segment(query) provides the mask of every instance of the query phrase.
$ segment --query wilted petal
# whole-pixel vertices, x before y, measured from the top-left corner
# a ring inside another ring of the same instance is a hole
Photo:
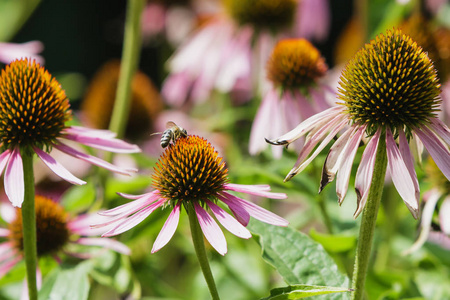
[[[227,204],[230,202],[234,202],[234,205],[239,205],[250,214],[254,218],[266,223],[278,226],[286,226],[290,223],[283,218],[255,204],[225,192],[223,192],[224,197],[228,200],[227,202],[223,201]]]
[[[417,134],[427,150],[429,152],[436,164],[449,181],[450,179],[450,152],[434,133],[426,127],[422,127],[421,129],[416,129],[415,132]]]
[[[377,150],[381,133],[379,128],[376,133],[372,137],[368,143],[362,157],[361,161],[357,170],[355,181],[355,188],[357,196],[357,209],[354,214],[354,218],[358,217],[358,216],[362,211],[366,203],[370,188],[372,180]]]
[[[178,225],[180,214],[180,204],[178,204],[174,206],[174,207],[159,234],[153,245],[153,247],[150,253],[154,253],[158,251],[168,243],[174,234]]]
[[[14,207],[21,207],[24,200],[24,181],[23,166],[19,148],[15,148],[11,154],[5,173],[4,178],[5,188],[5,192]]]
[[[126,255],[130,255],[131,254],[131,250],[124,244],[116,240],[107,238],[80,238],[75,242],[78,244],[92,246],[98,246],[116,251],[116,252],[121,253]]]
[[[224,188],[230,190],[254,195],[268,198],[273,199],[286,199],[287,195],[283,193],[277,193],[269,192],[270,188],[270,186],[268,190],[263,190],[260,188],[261,186],[244,185],[238,184],[224,184]]]
[[[219,254],[224,255],[227,253],[227,245],[225,237],[223,233],[220,228],[211,216],[199,205],[196,202],[194,205],[196,214],[201,228],[205,237],[211,245]]]
[[[211,202],[212,201],[207,201],[207,203],[209,207],[214,214],[216,218],[228,231],[237,236],[242,238],[247,239],[251,237],[251,233],[240,223],[234,218],[217,205]]]
[[[45,152],[36,147],[33,148],[33,149],[43,162],[57,175],[66,181],[72,183],[72,184],[81,185],[86,184],[86,182],[76,177],[72,174],[64,167],[55,160],[55,159]]]

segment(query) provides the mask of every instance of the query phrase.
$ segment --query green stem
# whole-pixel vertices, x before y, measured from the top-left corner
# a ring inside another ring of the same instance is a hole
[[[24,185],[25,193],[24,200],[21,211],[22,212],[23,234],[23,243],[27,276],[29,299],[34,300],[38,299],[37,292],[36,272],[37,266],[37,247],[36,228],[35,205],[34,175],[33,170],[33,153],[21,153],[22,158],[24,175]]]
[[[188,214],[191,232],[194,246],[198,260],[199,260],[200,266],[206,281],[211,295],[213,300],[220,300],[219,295],[216,287],[207,256],[203,238],[203,234],[198,221],[193,204],[189,202],[189,204],[185,206]]]
[[[358,300],[363,299],[365,282],[370,256],[378,210],[380,205],[387,165],[387,160],[385,138],[383,133],[380,138],[376,155],[372,180],[366,205],[363,211],[355,261],[352,282],[352,288],[355,290],[352,294],[352,300]]]
[[[111,131],[116,132],[118,137],[122,138],[124,134],[130,108],[131,86],[132,80],[138,66],[140,50],[141,48],[141,16],[146,0],[128,0],[127,13],[125,25],[124,42],[119,79],[116,94],[116,98],[109,128]]]

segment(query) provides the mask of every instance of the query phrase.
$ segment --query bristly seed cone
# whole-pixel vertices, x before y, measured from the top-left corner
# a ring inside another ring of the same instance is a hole
[[[38,256],[48,255],[54,254],[63,248],[63,247],[69,240],[70,231],[67,227],[67,216],[62,207],[48,198],[41,196],[36,196],[35,200],[36,222],[37,244],[37,252]],[[23,252],[23,245],[22,220],[21,209],[16,209],[16,219],[9,224],[10,235],[9,237],[13,242],[15,247],[18,251]]]
[[[2,70],[0,77],[0,141],[2,144],[2,150],[11,149],[17,146],[24,147],[28,147],[35,146],[42,149],[49,146],[59,136],[61,131],[65,128],[65,122],[71,119],[71,112],[68,98],[58,82],[42,67],[37,62],[26,59],[22,59],[13,62]]]
[[[338,98],[342,99],[354,123],[361,124],[367,124],[366,132],[369,136],[373,135],[378,128],[387,126],[396,134],[398,129],[406,130],[407,136],[412,129],[427,123],[430,117],[434,117],[440,102],[439,96],[440,86],[435,68],[425,52],[408,36],[404,34],[399,30],[394,30],[379,35],[356,54],[350,61],[342,72]]]
[[[207,140],[197,136],[189,136],[177,139],[174,144],[169,145],[158,161],[154,168],[153,181],[153,185],[168,201],[171,206],[181,203],[191,201],[196,201],[202,205],[207,200],[215,201],[219,192],[223,190],[223,186],[227,181],[227,169],[223,160]]]
[[[327,68],[325,61],[318,50],[310,42],[305,39],[285,39],[277,43],[266,65],[268,79],[272,81],[276,86],[280,86],[286,89],[300,88],[315,83],[317,79],[325,75]]]
[[[295,15],[298,2],[297,0],[225,0],[226,6],[230,15],[231,15],[236,22],[242,25],[249,24],[259,28],[265,28],[278,29],[288,27],[292,25]]]

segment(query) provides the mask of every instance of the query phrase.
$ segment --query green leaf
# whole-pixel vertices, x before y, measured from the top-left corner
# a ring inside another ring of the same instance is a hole
[[[286,287],[273,289],[272,289],[269,296],[260,300],[292,300],[321,295],[336,293],[348,292],[352,290],[351,289],[336,287],[321,286],[309,285],[294,285]]]
[[[304,284],[347,287],[349,284],[349,279],[339,271],[336,264],[320,244],[312,240],[306,235],[291,228],[287,227],[279,227],[252,220],[248,226],[248,229],[255,234],[259,235],[259,240],[263,253],[263,258],[270,264],[275,267],[286,282],[291,285],[300,284]],[[327,299],[348,299],[348,294],[340,295],[334,295],[328,296]]]
[[[47,277],[39,293],[39,299],[80,300],[87,300],[88,298],[90,285],[88,277],[88,274],[92,267],[91,261],[86,261],[75,265],[63,264]]]
[[[96,196],[95,186],[89,181],[86,185],[78,186],[74,186],[69,189],[64,195],[61,201],[66,211],[68,211],[74,214],[78,212],[84,211],[88,209],[92,204],[95,200]]]
[[[339,253],[348,251],[354,249],[356,245],[356,237],[352,235],[333,235],[320,233],[312,229],[309,233],[310,237],[314,240],[320,243],[325,249],[327,251],[331,253]]]

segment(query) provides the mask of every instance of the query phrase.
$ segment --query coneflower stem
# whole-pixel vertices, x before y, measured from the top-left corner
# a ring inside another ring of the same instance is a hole
[[[109,129],[117,134],[118,138],[122,138],[124,134],[130,108],[131,86],[132,80],[138,66],[141,47],[141,16],[146,0],[129,0],[128,3],[124,34],[124,41],[121,64],[115,102],[111,118]]]
[[[385,177],[387,165],[387,158],[386,149],[385,136],[383,133],[380,138],[376,155],[373,175],[368,197],[367,202],[363,211],[355,260],[352,282],[352,288],[353,290],[351,300],[358,300],[363,299],[365,282],[369,262],[370,258],[376,221],[382,195]]]
[[[24,200],[21,210],[22,215],[23,233],[23,243],[27,277],[28,291],[30,300],[34,300],[38,299],[37,290],[36,272],[37,266],[37,247],[36,228],[35,205],[35,191],[34,184],[33,161],[33,155],[24,151],[21,155],[23,164],[24,178],[24,191],[25,189]]]
[[[219,296],[212,273],[210,267],[205,248],[202,230],[201,230],[196,213],[195,214],[195,209],[192,203],[185,206],[189,217],[190,228],[194,246],[196,254],[200,264],[200,266],[206,281],[211,295],[213,300],[220,300]]]

